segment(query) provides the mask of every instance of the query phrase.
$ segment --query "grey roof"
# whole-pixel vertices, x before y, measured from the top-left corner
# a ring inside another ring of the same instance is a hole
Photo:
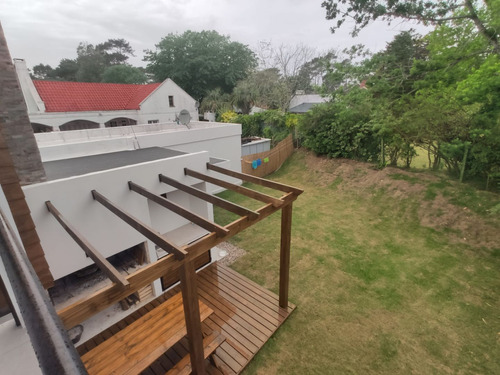
[[[304,113],[311,109],[311,108],[320,103],[303,103],[289,109],[289,112],[292,113]]]
[[[91,173],[146,162],[163,159],[185,154],[184,152],[177,151],[160,147],[152,147],[143,149],[123,151],[60,160],[45,162],[43,164],[47,177],[48,181]]]

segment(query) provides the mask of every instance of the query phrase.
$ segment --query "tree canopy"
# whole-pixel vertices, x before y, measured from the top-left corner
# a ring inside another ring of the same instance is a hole
[[[231,41],[229,37],[221,35],[215,31],[205,31],[197,32],[188,30],[182,34],[169,34],[158,43],[155,50],[147,50],[144,59],[148,63],[146,69],[159,82],[169,77],[196,99],[201,99],[211,90],[219,88],[226,93],[230,93],[239,81],[245,78],[257,65],[255,54],[246,46],[240,43]]]
[[[462,7],[464,3],[456,3],[457,7],[447,13],[438,12],[439,6],[429,8],[434,18],[441,17],[434,31],[423,37],[411,32],[402,32],[382,51],[373,55],[365,55],[362,48],[354,47],[332,63],[323,83],[323,93],[329,94],[331,101],[314,109],[302,118],[300,127],[304,145],[319,153],[375,161],[382,166],[388,163],[410,166],[417,147],[427,151],[428,167],[437,169],[444,166],[458,177],[485,177],[500,174],[500,59],[493,40],[486,37],[484,32]],[[499,1],[495,0],[477,11],[487,28],[494,23],[490,9]],[[383,14],[394,16],[396,7],[389,11],[381,8],[380,13],[364,13],[371,17]],[[360,7],[349,10],[358,12],[369,3],[375,2],[359,2]],[[394,7],[401,2],[393,1],[386,4]],[[441,6],[446,6],[453,2],[442,2]],[[407,1],[408,6],[420,3]],[[348,4],[346,0],[336,5]],[[424,13],[429,20],[430,13]]]
[[[107,41],[95,45],[81,41],[77,48],[77,58],[73,59],[63,58],[57,67],[53,68],[49,65],[39,64],[33,67],[33,75],[35,79],[50,80],[58,80],[84,82],[101,82],[124,83],[143,83],[147,80],[144,72],[131,66],[127,62],[130,56],[134,56],[134,52],[129,43],[123,39],[108,39]],[[130,78],[125,72],[134,75]],[[110,69],[114,67],[121,67],[116,69]]]
[[[500,1],[496,0],[479,1],[475,0],[449,0],[445,1],[435,0],[343,0],[339,1],[331,0],[324,0],[322,5],[326,10],[326,19],[336,20],[336,24],[331,28],[333,32],[342,26],[347,19],[353,19],[355,24],[352,34],[357,35],[359,31],[373,21],[379,19],[385,20],[389,22],[398,18],[415,20],[427,24],[441,24],[448,21],[471,20],[478,31],[499,54],[500,52]]]

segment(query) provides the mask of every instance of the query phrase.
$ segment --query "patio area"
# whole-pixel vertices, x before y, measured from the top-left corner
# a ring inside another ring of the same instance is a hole
[[[287,309],[279,307],[279,297],[231,269],[218,263],[213,263],[197,273],[199,300],[214,311],[202,323],[202,330],[205,337],[215,331],[221,333],[225,337],[225,341],[216,349],[210,361],[206,360],[208,374],[237,374],[241,372],[260,349],[295,309],[295,305],[288,303]],[[181,288],[177,286],[81,345],[77,349],[82,356],[89,351],[125,328],[179,292]],[[141,373],[151,375],[164,374],[172,368],[176,363],[188,353],[188,345],[185,337],[166,352],[155,362]]]

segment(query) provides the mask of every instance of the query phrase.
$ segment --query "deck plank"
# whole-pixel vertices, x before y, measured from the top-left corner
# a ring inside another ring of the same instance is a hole
[[[171,346],[183,337],[186,333],[182,301],[182,297],[178,295],[144,315],[125,329],[112,336],[111,329],[106,330],[103,336],[106,340],[100,345],[82,356],[82,360],[90,374],[109,374],[113,373],[120,374],[135,374],[143,370],[153,363]],[[200,302],[200,318],[204,319],[213,311]],[[143,329],[147,325],[148,329]]]
[[[207,374],[239,374],[272,335],[294,310],[296,306],[288,302],[288,308],[279,308],[279,297],[274,293],[264,288],[233,270],[217,263],[213,263],[202,270],[198,272],[198,288],[200,301],[214,311],[212,314],[202,322],[202,329],[204,336],[208,336],[214,331],[220,332],[226,339],[216,350],[212,356],[217,368],[208,363]],[[84,354],[104,341],[104,338],[131,324],[137,319],[151,311],[165,301],[178,293],[180,289],[176,286],[112,327],[84,343],[78,348],[80,355]],[[152,366],[142,373],[146,375],[156,374],[162,369],[169,370],[176,363],[187,354],[187,342],[184,338],[162,355],[158,359]]]

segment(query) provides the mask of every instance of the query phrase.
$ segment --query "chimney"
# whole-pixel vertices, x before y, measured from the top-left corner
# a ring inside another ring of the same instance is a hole
[[[25,60],[23,59],[14,58],[14,62],[15,70],[17,74],[17,78],[23,94],[27,107],[29,114],[38,113],[45,113],[45,105],[38,93],[34,85],[32,80]]]

